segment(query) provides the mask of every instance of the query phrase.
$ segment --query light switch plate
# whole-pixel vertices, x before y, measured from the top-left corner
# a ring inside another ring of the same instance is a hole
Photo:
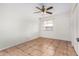
[[[79,38],[77,38],[77,42],[79,42]]]

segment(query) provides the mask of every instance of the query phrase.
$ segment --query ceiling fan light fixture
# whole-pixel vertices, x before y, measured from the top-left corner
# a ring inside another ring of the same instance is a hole
[[[51,14],[53,13],[48,11],[54,7],[51,6],[47,8],[46,9],[44,5],[43,4],[41,8],[37,7],[36,8],[41,11],[36,13],[40,13],[41,12],[43,14]]]

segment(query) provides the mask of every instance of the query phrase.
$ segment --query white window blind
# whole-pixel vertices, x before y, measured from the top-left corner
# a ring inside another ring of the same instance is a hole
[[[44,30],[52,30],[53,28],[53,21],[51,20],[47,20],[43,21],[43,26]]]

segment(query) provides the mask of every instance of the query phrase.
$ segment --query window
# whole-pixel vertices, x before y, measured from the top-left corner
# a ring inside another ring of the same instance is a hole
[[[44,30],[49,31],[53,29],[53,21],[51,20],[47,20],[43,21],[43,26]]]

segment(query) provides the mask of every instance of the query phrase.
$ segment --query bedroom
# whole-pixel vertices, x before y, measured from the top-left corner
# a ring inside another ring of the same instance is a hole
[[[78,28],[79,22],[78,20],[79,16],[78,18],[79,10],[79,4],[75,3],[0,3],[0,48],[1,52],[0,50],[0,55],[8,55],[12,56],[17,55],[26,55],[24,56],[31,55],[41,55],[41,56],[43,55],[48,56],[53,55],[51,56],[56,55],[56,56],[63,55],[67,55],[68,57],[68,55],[72,56],[71,55],[75,56],[79,55],[79,43],[78,45],[79,37],[78,39],[79,35],[79,26]],[[50,8],[48,7],[54,7],[49,10],[48,9],[48,12],[52,12],[52,14],[46,13],[47,12],[46,8]],[[42,8],[41,11],[37,8],[36,7]],[[43,11],[42,9],[45,8],[44,10],[46,11]],[[69,48],[69,53],[68,50],[68,46]],[[53,50],[57,50],[57,54],[56,51]],[[38,51],[40,50],[41,52]],[[38,12],[39,11],[41,12]]]

